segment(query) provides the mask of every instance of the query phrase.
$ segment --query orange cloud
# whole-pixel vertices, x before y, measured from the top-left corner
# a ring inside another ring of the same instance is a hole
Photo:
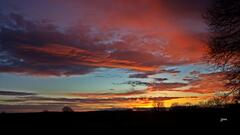
[[[205,43],[200,40],[200,37],[202,33],[201,31],[193,33],[188,31],[187,28],[192,27],[195,29],[195,23],[190,24],[193,26],[187,26],[179,25],[178,23],[181,19],[185,19],[185,22],[188,18],[184,14],[182,15],[174,9],[168,9],[165,4],[168,3],[161,1],[157,0],[153,0],[147,1],[144,0],[137,3],[128,1],[118,2],[119,5],[123,5],[116,8],[107,7],[104,9],[109,12],[104,12],[103,17],[105,19],[95,19],[96,24],[95,25],[105,32],[110,30],[117,31],[123,29],[135,35],[140,35],[136,38],[131,38],[132,36],[122,39],[124,43],[120,43],[115,45],[118,49],[130,50],[133,51],[148,52],[149,54],[153,54],[161,60],[161,56],[166,56],[170,59],[169,61],[173,63],[178,63],[185,62],[192,63],[200,61],[200,60],[206,51],[205,49],[206,47]],[[202,22],[201,17],[199,14],[198,17],[195,21]],[[155,63],[161,63],[156,60]],[[204,29],[204,24],[201,28]],[[128,8],[121,8],[126,6]],[[174,14],[177,13],[178,15]],[[121,33],[121,31],[118,32]]]
[[[29,20],[20,15],[11,14],[5,22],[8,27],[2,26],[3,30],[0,33],[3,44],[3,51],[7,52],[4,62],[0,68],[0,72],[15,72],[36,75],[69,75],[86,74],[92,72],[94,69],[102,67],[111,68],[122,68],[147,72],[156,70],[164,66],[173,66],[199,62],[206,51],[205,45],[201,40],[201,35],[206,33],[204,25],[197,22],[202,22],[201,17],[198,13],[196,17],[191,14],[186,14],[187,12],[181,14],[180,9],[173,8],[163,1],[155,0],[142,0],[138,1],[124,0],[116,0],[113,7],[112,1],[106,0],[100,2],[95,0],[85,1],[71,1],[70,5],[79,9],[79,16],[75,16],[81,20],[79,25],[72,25],[68,28],[64,28],[60,30],[54,24],[41,23]],[[182,21],[191,23],[188,25],[182,23]],[[11,24],[14,22],[16,25],[13,29]],[[65,0],[59,2],[68,3]],[[189,28],[194,30],[189,32]],[[187,9],[192,6],[186,6]],[[193,3],[194,6],[199,6]]]
[[[121,59],[117,59],[111,58],[108,54],[101,52],[94,52],[90,50],[84,50],[80,48],[67,46],[68,45],[52,44],[47,44],[49,45],[45,45],[42,47],[38,47],[26,45],[19,47],[25,52],[31,51],[34,52],[42,54],[48,56],[60,57],[63,61],[56,61],[47,62],[48,60],[43,59],[43,61],[38,61],[39,65],[41,62],[45,63],[57,65],[58,64],[62,65],[62,62],[64,62],[64,64],[83,65],[97,67],[102,67],[119,68],[123,68],[135,70],[144,71],[153,71],[158,67],[154,66],[146,66],[142,65],[133,60],[132,61],[127,59],[126,60],[119,58]]]
[[[200,77],[199,80],[194,81],[189,84],[189,88],[185,89],[182,89],[186,92],[192,92],[205,94],[210,93],[215,93],[221,91],[225,91],[225,85],[227,81],[224,77],[225,77],[224,73],[218,72],[219,73],[202,74],[198,77]]]
[[[186,78],[182,79],[189,82],[185,83],[163,83],[165,82],[149,84],[147,90],[150,91],[174,91],[179,92],[190,93],[207,94],[214,94],[217,92],[222,91],[226,91],[225,86],[225,85],[227,81],[225,78],[225,77],[224,73],[220,72],[216,72],[218,73],[199,74],[199,76],[194,78]]]
[[[129,91],[131,92],[121,93],[67,93],[63,95],[74,97],[90,98],[127,98],[131,97],[140,96],[146,93],[146,91]]]

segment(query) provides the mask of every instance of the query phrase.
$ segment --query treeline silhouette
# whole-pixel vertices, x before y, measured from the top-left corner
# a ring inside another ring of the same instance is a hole
[[[12,127],[24,125],[24,127],[29,127],[38,125],[42,127],[50,127],[53,125],[60,128],[65,128],[69,127],[74,128],[88,129],[92,130],[99,129],[124,129],[128,128],[133,129],[161,129],[178,127],[185,128],[194,128],[198,127],[205,128],[217,128],[221,129],[226,128],[231,128],[235,129],[238,125],[240,118],[240,104],[227,104],[229,105],[219,106],[204,107],[196,106],[176,106],[169,108],[165,108],[159,107],[156,111],[156,108],[152,108],[146,111],[134,109],[119,110],[109,111],[111,110],[88,112],[74,112],[71,108],[71,112],[67,111],[59,112],[51,112],[47,111],[39,113],[4,113],[0,114],[0,121],[1,127]]]

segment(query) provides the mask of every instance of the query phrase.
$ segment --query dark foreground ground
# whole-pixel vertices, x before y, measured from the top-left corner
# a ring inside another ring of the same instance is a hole
[[[240,131],[240,110],[239,106],[235,107],[223,108],[178,108],[166,111],[166,110],[161,111],[157,112],[147,111],[110,111],[88,112],[61,113],[59,112],[32,113],[10,114],[4,113],[0,115],[0,128],[7,128],[11,127],[13,130],[15,127],[32,128],[30,127],[36,128],[37,127],[41,129],[48,128],[56,128],[59,130],[61,130],[69,128],[81,131],[81,129],[90,131],[100,129],[116,129],[120,130],[127,129],[150,130],[172,128],[170,129],[179,128],[184,129],[195,128],[201,131],[202,130],[211,128],[221,130],[225,129],[236,130]]]

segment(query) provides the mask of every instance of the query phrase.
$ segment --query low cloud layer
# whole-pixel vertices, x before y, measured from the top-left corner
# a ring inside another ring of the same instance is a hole
[[[35,95],[35,93],[23,92],[9,91],[1,91],[0,89],[0,96],[28,96]]]
[[[160,102],[161,101],[163,102],[167,100],[177,99],[182,97],[133,97],[146,93],[139,91],[135,91],[124,93],[68,93],[64,94],[64,97],[54,97],[44,96],[36,94],[32,95],[30,94],[26,94],[23,92],[14,92],[6,91],[0,95],[5,97],[0,100],[0,112],[40,112],[48,110],[49,111],[61,111],[62,107],[67,105],[73,107],[75,111],[93,111],[105,109],[118,108],[134,108],[147,107],[151,107],[154,102],[156,101]],[[9,95],[14,96],[14,98],[9,98]]]

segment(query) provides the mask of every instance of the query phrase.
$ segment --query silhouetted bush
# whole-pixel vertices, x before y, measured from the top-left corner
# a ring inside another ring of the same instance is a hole
[[[64,112],[74,112],[74,111],[71,107],[67,106],[64,106],[62,110]]]

